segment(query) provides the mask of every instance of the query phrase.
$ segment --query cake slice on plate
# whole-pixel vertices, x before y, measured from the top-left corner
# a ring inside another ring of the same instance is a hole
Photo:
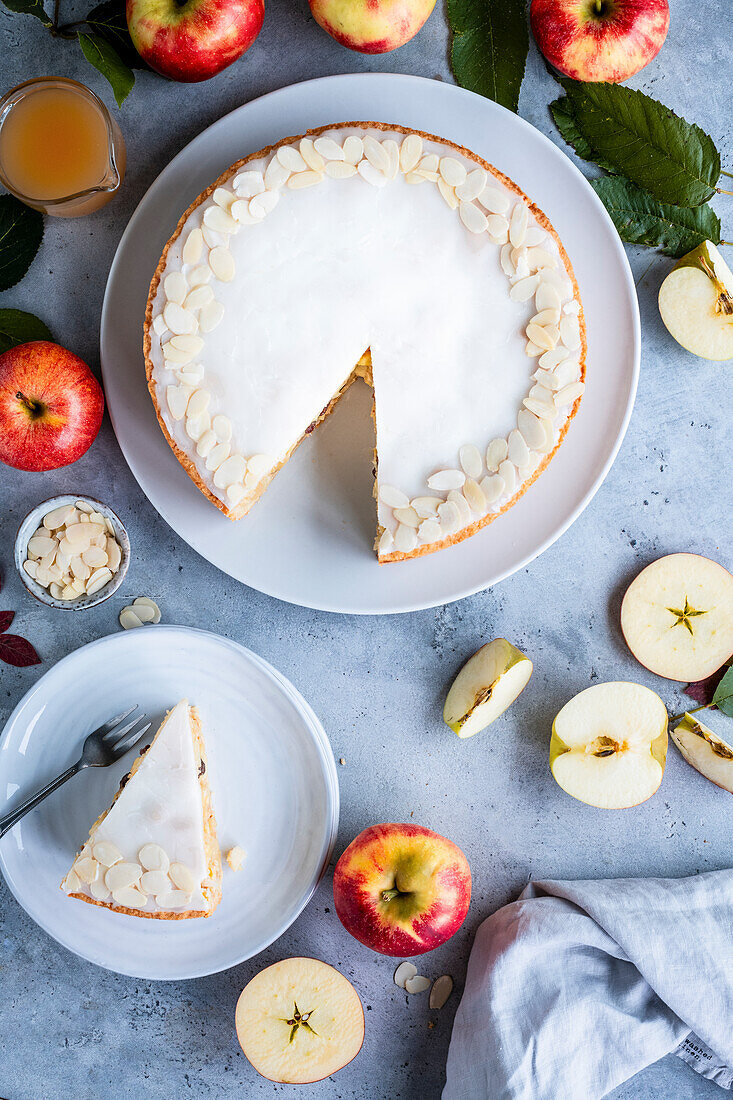
[[[209,916],[220,902],[222,867],[207,772],[206,756],[198,711],[184,699],[169,711],[150,745],[142,750],[110,806],[91,827],[89,837],[60,887],[70,896],[129,915],[167,920]]]

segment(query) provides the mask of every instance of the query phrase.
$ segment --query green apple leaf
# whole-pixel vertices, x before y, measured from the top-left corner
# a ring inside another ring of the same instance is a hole
[[[571,145],[578,156],[582,159],[596,164],[612,173],[616,172],[615,167],[609,162],[605,161],[596,154],[576,125],[570,98],[565,95],[550,104],[550,112],[561,135],[567,144]]]
[[[646,190],[658,201],[678,206],[695,207],[707,202],[716,192],[716,185],[721,173],[720,155],[711,137],[696,125],[687,122],[664,105],[639,91],[609,83],[580,83],[563,78],[559,81],[566,90],[575,127],[592,151],[594,160],[612,168]]]
[[[128,30],[125,0],[104,0],[89,11],[85,21],[91,30],[107,41],[113,48],[122,62],[131,69],[147,69],[148,67],[135,48]]]
[[[717,245],[721,238],[720,220],[710,206],[706,205],[691,209],[659,202],[634,184],[620,177],[608,176],[589,181],[606,207],[622,240],[628,243],[657,247],[667,255],[677,258],[694,248],[707,238]]]
[[[458,84],[497,102],[512,111],[517,111],[520,88],[524,74],[529,45],[526,6],[525,0],[447,0],[448,21],[453,37],[451,51],[451,67]]]
[[[23,277],[30,266],[39,248],[43,234],[43,217],[41,213],[27,206],[11,195],[1,195],[0,200],[0,291],[6,290],[13,286]]]
[[[718,684],[712,699],[712,705],[716,707],[728,716],[733,717],[733,667],[729,667]]]
[[[85,57],[107,80],[112,88],[118,107],[122,104],[134,85],[135,79],[132,69],[122,60],[114,46],[104,37],[96,32],[79,34],[78,38],[80,46]]]
[[[30,313],[14,309],[0,309],[0,354],[17,345],[38,340],[45,340],[52,341],[53,337],[46,325],[37,317]]]
[[[40,20],[45,26],[49,27],[52,25],[52,21],[45,11],[42,0],[2,0],[4,7],[13,13],[33,15]]]

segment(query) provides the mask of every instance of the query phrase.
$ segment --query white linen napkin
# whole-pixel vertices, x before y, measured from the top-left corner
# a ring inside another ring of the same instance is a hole
[[[469,961],[464,993],[454,1021],[443,1100],[597,1100],[652,1062],[673,1051],[704,1076],[731,1090],[733,1083],[733,871],[718,871],[682,879],[637,879],[530,882],[518,900],[493,913],[479,927]]]

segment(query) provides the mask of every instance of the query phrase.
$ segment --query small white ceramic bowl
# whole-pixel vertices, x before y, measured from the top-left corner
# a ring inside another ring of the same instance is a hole
[[[75,495],[66,494],[51,498],[37,505],[23,520],[16,536],[14,557],[17,570],[26,589],[41,602],[56,609],[78,611],[88,609],[105,601],[118,589],[126,574],[130,560],[130,541],[124,525],[113,510],[96,499],[79,494]],[[46,514],[61,506],[77,502],[82,501],[104,516],[112,524],[121,552],[120,568],[107,584],[90,596],[82,596],[72,601],[64,601],[54,598],[49,590],[40,585],[26,573],[23,564],[28,557],[27,548],[29,540],[42,523]]]

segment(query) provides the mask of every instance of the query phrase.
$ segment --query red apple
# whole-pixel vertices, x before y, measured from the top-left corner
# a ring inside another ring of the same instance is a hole
[[[471,873],[465,855],[453,842],[420,825],[387,823],[371,826],[358,835],[340,857],[335,869],[333,890],[336,911],[345,928],[360,942],[382,954],[404,957],[420,954],[439,946],[456,932],[465,919],[471,896]]]
[[[318,24],[341,44],[355,51],[370,54],[389,52],[411,40],[424,24],[434,8],[435,0],[309,0],[311,11]]]
[[[13,347],[0,356],[0,460],[9,466],[28,471],[46,471],[73,463],[85,453],[95,438],[101,425],[104,408],[102,389],[86,363],[73,353],[52,342],[35,341]]]
[[[636,73],[655,57],[665,40],[669,25],[669,0],[531,0],[530,17],[533,34],[541,51],[549,63],[565,75],[580,81],[593,82],[622,82]]]
[[[183,0],[126,0],[127,23],[132,40],[139,54],[151,68],[165,76],[180,82],[199,82],[215,75],[239,58],[253,43],[260,31],[264,17],[264,0]]]

